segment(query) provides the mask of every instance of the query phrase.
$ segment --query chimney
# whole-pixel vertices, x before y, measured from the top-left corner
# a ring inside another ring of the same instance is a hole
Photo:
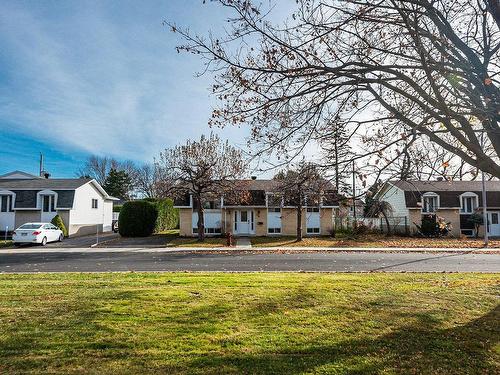
[[[253,180],[256,180],[257,178],[257,176],[251,176],[252,181]]]

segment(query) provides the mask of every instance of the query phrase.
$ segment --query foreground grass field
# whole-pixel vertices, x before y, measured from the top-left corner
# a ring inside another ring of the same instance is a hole
[[[64,274],[0,275],[0,373],[93,373],[97,374],[148,373],[188,373],[192,374],[251,373],[296,374],[307,373],[493,374],[500,372],[500,311],[498,298],[500,275],[448,274],[263,274],[150,274],[127,273],[123,274]]]

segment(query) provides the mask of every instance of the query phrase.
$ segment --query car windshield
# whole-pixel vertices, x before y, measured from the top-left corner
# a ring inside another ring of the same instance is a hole
[[[38,229],[42,226],[39,224],[25,224],[21,226],[20,225],[19,229],[27,229],[29,230],[34,229]]]

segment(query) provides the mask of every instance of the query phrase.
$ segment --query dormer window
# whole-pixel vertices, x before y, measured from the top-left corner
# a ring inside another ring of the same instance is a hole
[[[435,213],[439,207],[439,195],[436,195],[438,194],[431,192],[429,192],[422,195],[422,212],[425,213]]]
[[[55,212],[55,196],[53,195],[42,195],[42,211],[45,212]]]
[[[464,214],[472,214],[478,207],[478,195],[474,193],[470,192],[466,192],[460,196],[460,212]]]

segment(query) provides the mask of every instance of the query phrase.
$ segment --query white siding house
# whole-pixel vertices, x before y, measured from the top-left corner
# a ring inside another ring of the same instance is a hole
[[[27,222],[50,222],[54,216],[59,215],[67,227],[69,235],[73,236],[112,230],[113,202],[116,198],[110,197],[94,179],[51,179],[34,176],[20,171],[16,171],[0,176],[0,232],[12,230]]]

